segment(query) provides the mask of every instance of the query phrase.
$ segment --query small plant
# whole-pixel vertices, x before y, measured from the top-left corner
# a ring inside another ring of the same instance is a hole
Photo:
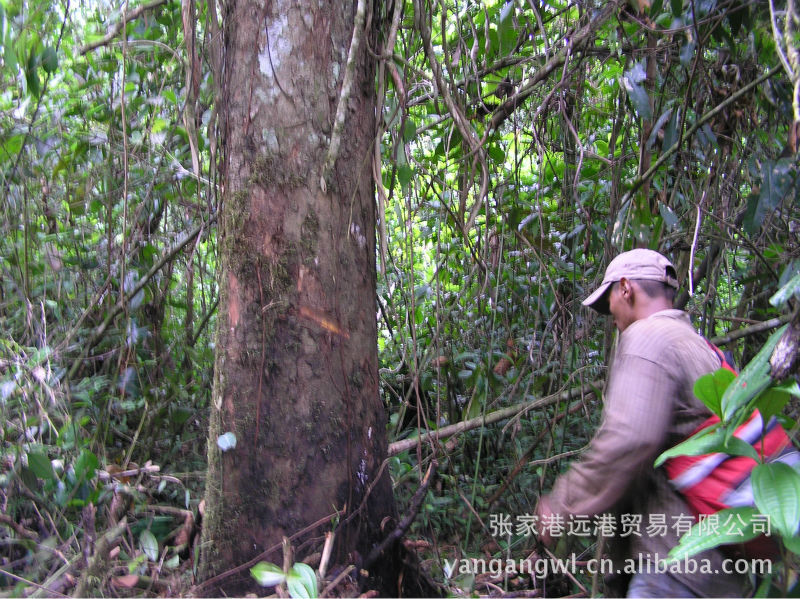
[[[315,598],[319,595],[316,575],[313,569],[305,563],[300,562],[296,563],[286,572],[274,564],[262,561],[251,568],[250,573],[260,586],[271,587],[285,583],[291,597],[298,599],[304,599]]]

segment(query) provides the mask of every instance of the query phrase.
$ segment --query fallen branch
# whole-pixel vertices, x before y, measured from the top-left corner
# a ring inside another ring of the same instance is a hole
[[[107,45],[119,34],[127,23],[139,17],[144,12],[152,9],[164,4],[166,4],[167,0],[153,0],[152,2],[140,6],[125,15],[124,19],[119,21],[100,39],[82,46],[79,50],[79,54],[83,55],[99,47]]]
[[[364,569],[369,570],[372,564],[376,562],[382,555],[384,551],[400,539],[406,532],[417,515],[420,509],[429,487],[435,475],[436,470],[438,466],[438,462],[434,459],[430,464],[427,471],[422,480],[420,486],[415,493],[407,509],[407,513],[394,530],[377,546],[371,551],[363,566]]]
[[[419,443],[423,443],[429,440],[439,440],[490,424],[511,418],[527,410],[537,409],[551,405],[560,401],[567,401],[589,389],[602,387],[604,380],[597,380],[560,393],[555,394],[499,410],[432,431],[424,433],[418,437],[394,442],[389,445],[388,456],[393,456],[414,447]]]
[[[31,540],[39,539],[37,533],[26,528],[5,514],[0,514],[0,524],[11,527],[20,537]]]
[[[98,541],[92,558],[74,591],[73,597],[85,597],[89,596],[90,586],[95,582],[101,579],[107,572],[107,564],[109,553],[114,544],[127,528],[127,519],[123,518],[115,527],[105,533]]]

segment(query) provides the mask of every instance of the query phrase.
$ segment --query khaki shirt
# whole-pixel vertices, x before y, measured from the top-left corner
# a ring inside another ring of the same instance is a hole
[[[633,323],[621,334],[609,378],[601,424],[583,457],[557,480],[549,500],[551,510],[566,520],[570,515],[591,517],[601,513],[615,511],[619,518],[641,515],[639,532],[612,539],[612,547],[629,540],[629,549],[623,557],[647,560],[663,559],[681,536],[680,527],[692,518],[690,509],[668,483],[662,468],[654,470],[653,462],[660,453],[686,438],[711,412],[692,394],[696,378],[720,368],[720,360],[703,338],[693,330],[687,314],[679,310],[665,310]],[[696,556],[695,564],[709,565],[720,574],[672,574],[700,596],[741,596],[750,591],[745,577],[724,574],[721,561],[724,557],[717,549]],[[649,528],[654,521],[664,520],[665,526]]]

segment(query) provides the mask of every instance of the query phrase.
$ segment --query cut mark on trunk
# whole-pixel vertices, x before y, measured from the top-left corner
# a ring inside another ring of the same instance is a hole
[[[236,277],[232,272],[228,272],[228,294],[229,292],[228,313],[229,324],[232,330],[237,327],[240,319],[240,305],[239,301],[240,291],[238,279]]]
[[[349,333],[341,328],[337,322],[326,314],[314,308],[306,306],[300,306],[298,312],[300,316],[315,323],[327,331],[340,336],[345,339],[349,339]]]

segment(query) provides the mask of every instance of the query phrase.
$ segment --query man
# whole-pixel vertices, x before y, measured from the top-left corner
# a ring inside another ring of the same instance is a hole
[[[611,540],[613,556],[628,558],[614,561],[620,571],[636,566],[627,589],[627,597],[741,596],[749,591],[745,577],[723,573],[723,555],[716,549],[697,556],[693,563],[707,572],[661,572],[656,568],[693,521],[690,510],[677,492],[671,489],[662,468],[654,469],[653,460],[663,451],[686,438],[710,413],[693,394],[693,385],[699,376],[720,368],[720,358],[692,328],[687,314],[672,307],[678,283],[675,269],[668,259],[653,250],[637,249],[621,254],[609,263],[602,284],[582,303],[602,314],[611,314],[620,333],[607,384],[602,422],[582,459],[557,479],[551,494],[542,498],[537,509],[544,542],[551,542],[546,525],[558,520],[566,526],[572,518],[592,519],[603,512],[616,512],[616,533]],[[612,590],[623,594],[625,588]]]

